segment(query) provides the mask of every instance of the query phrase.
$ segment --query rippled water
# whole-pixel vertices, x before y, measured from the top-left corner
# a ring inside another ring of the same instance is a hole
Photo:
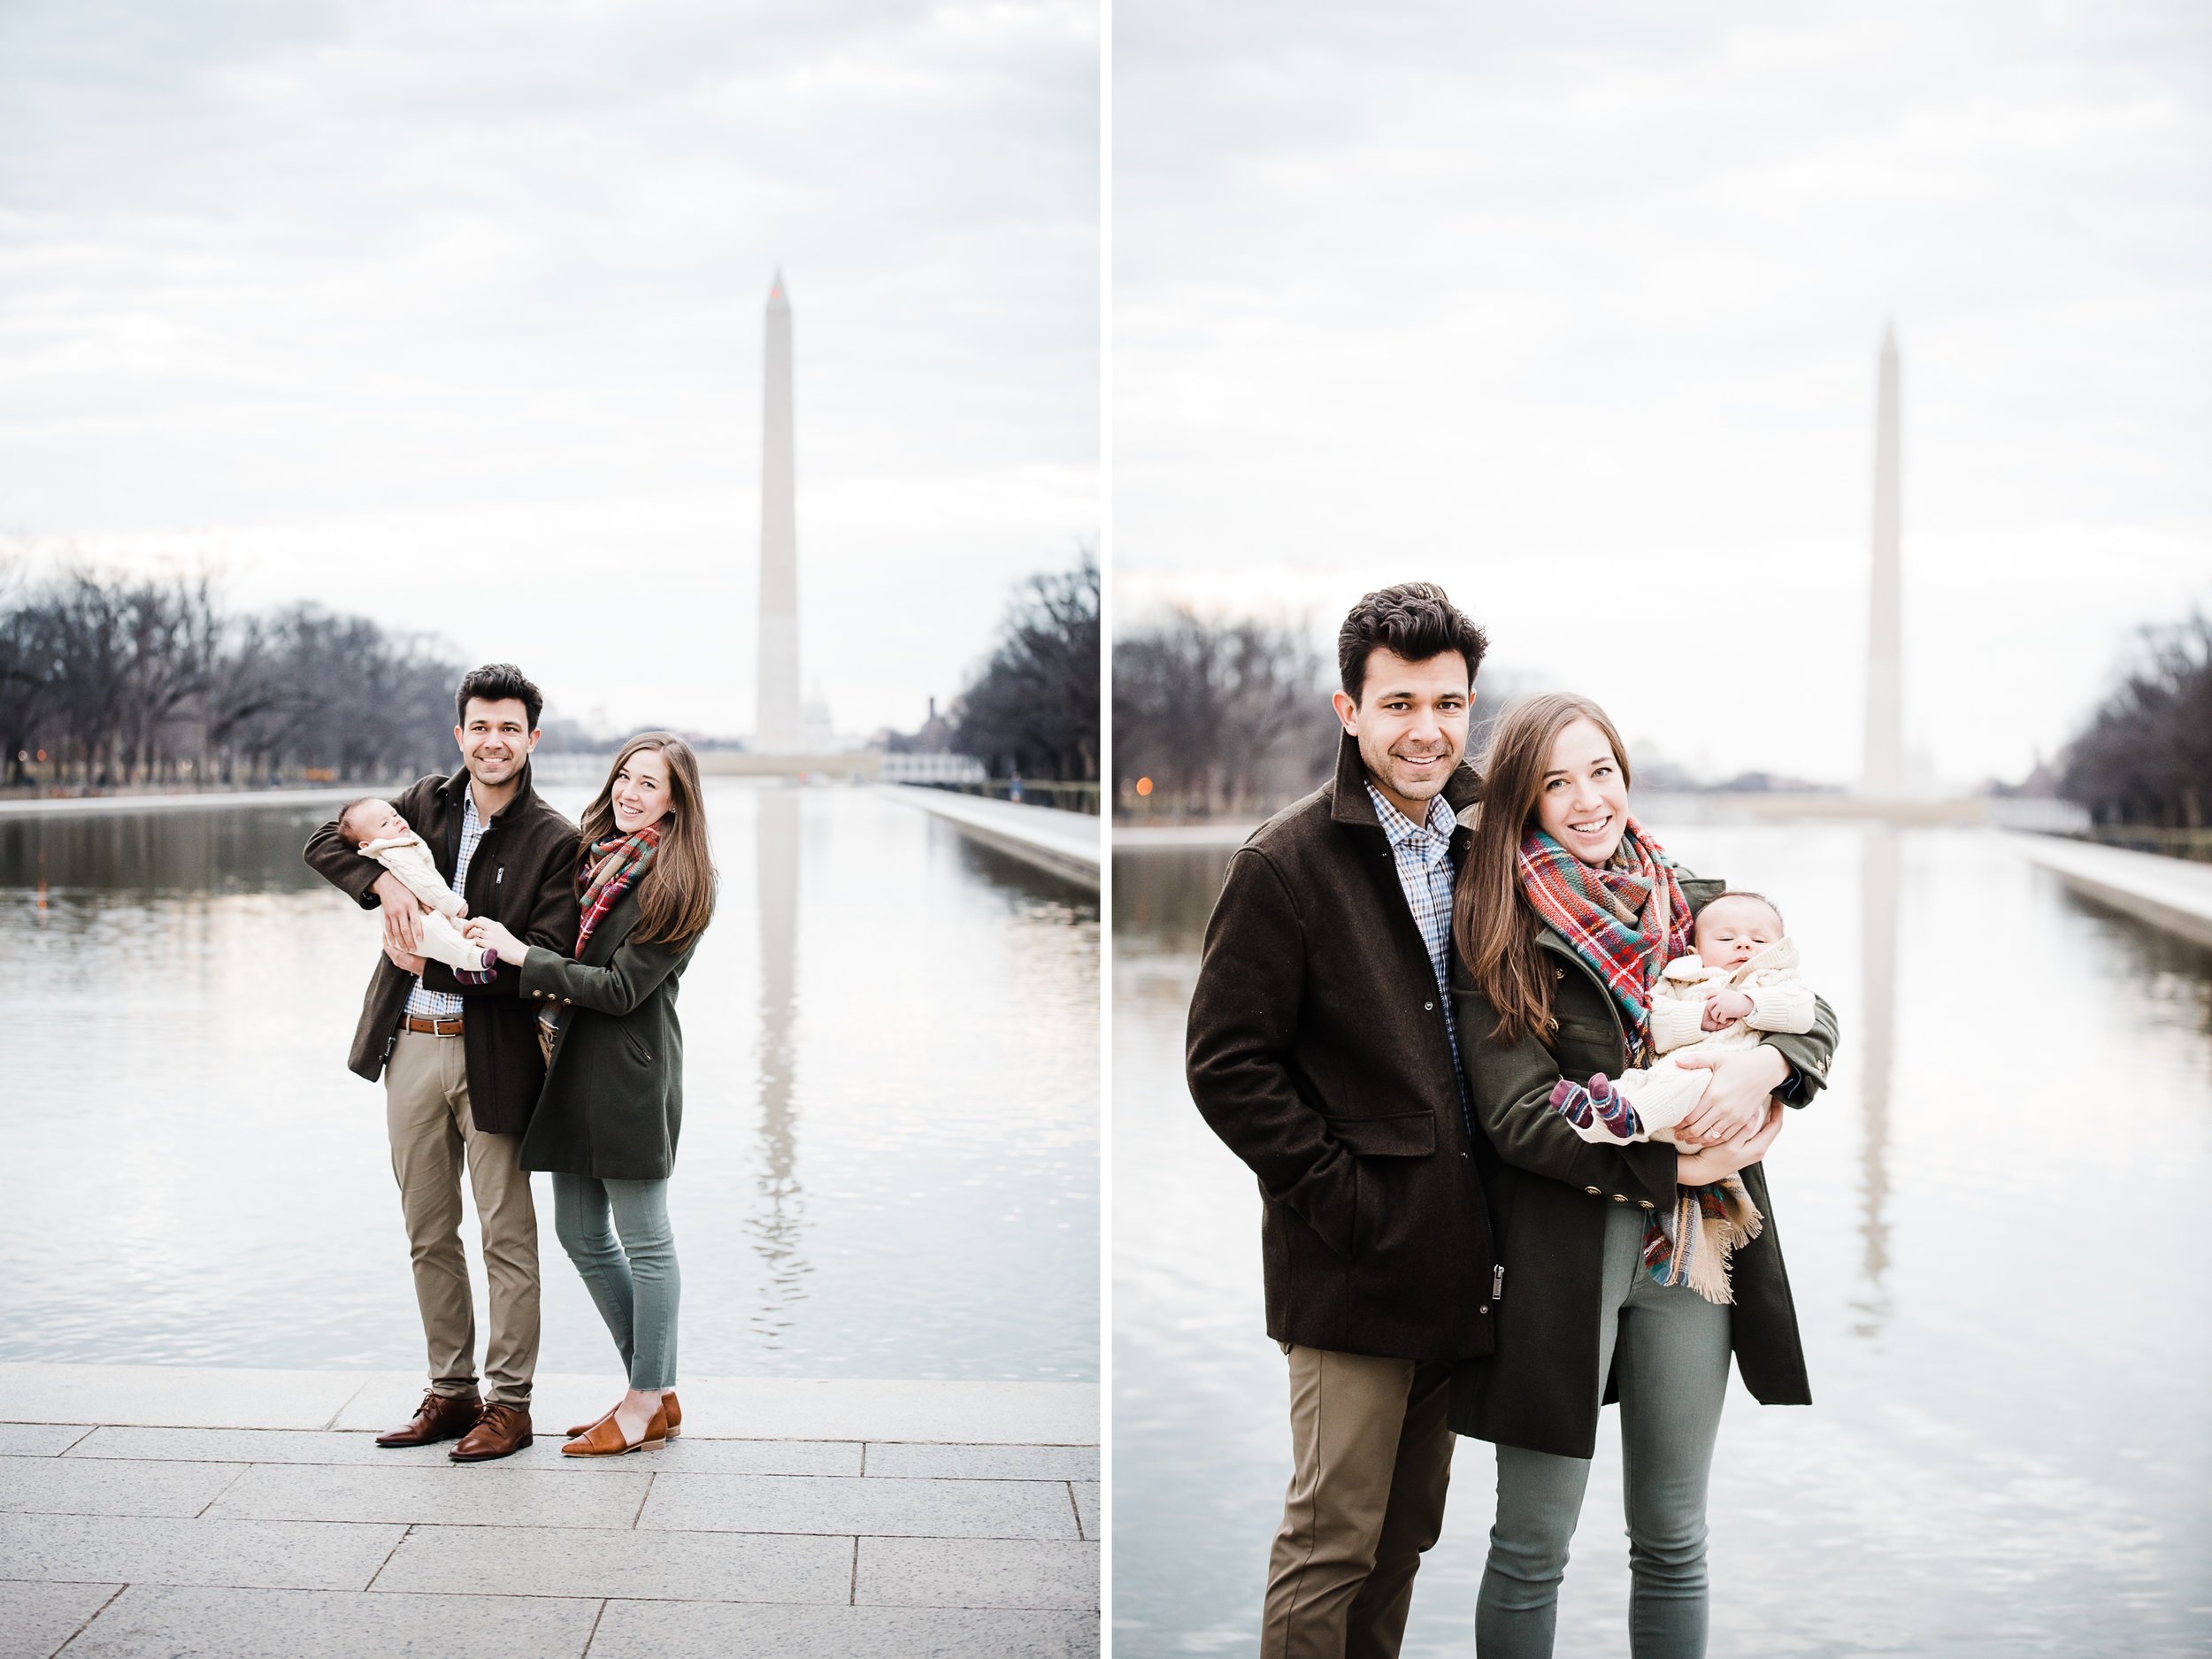
[[[1656,826],[1686,864],[1773,895],[1845,1032],[1832,1087],[1791,1122],[1766,1165],[1809,1354],[1816,1405],[1766,1409],[1732,1388],[1711,1489],[1714,1655],[2172,1655],[2212,1653],[2212,1330],[2207,1325],[2205,1196],[2212,1178],[2212,955],[2078,901],[1994,834],[1834,826],[1788,829]],[[1256,1196],[1249,1176],[1199,1120],[1181,1081],[1181,1033],[1200,934],[1226,854],[1146,852],[1116,858],[1114,997],[1116,1642],[1121,1655],[1249,1651],[1288,1462],[1283,1359],[1262,1333]],[[1406,1653],[1467,1655],[1494,1487],[1487,1447],[1462,1440],[1446,1532],[1417,1579]],[[1562,1656],[1624,1654],[1626,1576],[1617,1438],[1609,1411],[1562,1607]]]
[[[681,1360],[686,1373],[1083,1381],[1098,1376],[1097,902],[969,841],[912,807],[865,791],[712,781],[709,797],[723,901],[680,990],[687,1042],[686,1125],[670,1203],[684,1276]],[[0,818],[0,1359],[227,1365],[412,1368],[422,1345],[383,1129],[383,1091],[343,1067],[377,941],[377,924],[308,872],[297,855],[319,813],[256,808],[121,817]],[[549,1178],[539,1176],[546,1371],[609,1371],[609,1339],[551,1234]],[[572,817],[582,792],[549,792]]]

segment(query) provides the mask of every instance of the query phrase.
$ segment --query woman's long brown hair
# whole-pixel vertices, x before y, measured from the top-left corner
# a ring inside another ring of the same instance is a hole
[[[1471,847],[1456,882],[1452,929],[1463,960],[1478,987],[1499,1016],[1493,1039],[1509,1045],[1532,1031],[1549,1042],[1554,979],[1536,948],[1537,918],[1518,876],[1517,854],[1535,812],[1557,735],[1578,719],[1589,719],[1609,740],[1624,786],[1632,781],[1630,762],[1617,729],[1601,708],[1589,699],[1568,694],[1543,694],[1517,704],[1497,721],[1483,764],[1483,803],[1475,826]]]
[[[704,820],[699,769],[694,751],[680,739],[667,732],[648,732],[631,738],[616,756],[606,781],[582,814],[578,859],[580,871],[595,843],[618,834],[611,799],[616,778],[639,751],[652,749],[662,752],[668,769],[672,803],[660,824],[660,840],[638,890],[639,926],[631,936],[640,943],[688,944],[707,927],[713,913],[718,879]]]

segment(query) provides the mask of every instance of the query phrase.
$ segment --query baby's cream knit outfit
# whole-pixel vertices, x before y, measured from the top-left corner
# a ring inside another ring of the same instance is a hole
[[[1657,1057],[1649,1067],[1631,1069],[1614,1081],[1642,1122],[1643,1133],[1631,1138],[1675,1143],[1671,1131],[1695,1109],[1714,1074],[1709,1068],[1684,1068],[1678,1063],[1687,1055],[1717,1056],[1756,1047],[1763,1033],[1801,1033],[1811,1030],[1815,1013],[1815,994],[1797,974],[1799,956],[1794,942],[1786,937],[1762,949],[1738,968],[1707,967],[1694,953],[1670,961],[1654,990],[1650,1006],[1651,1036]],[[1706,999],[1730,989],[1751,996],[1752,1011],[1714,1033],[1701,1029]],[[1589,1124],[1573,1125],[1587,1142],[1624,1143],[1594,1118]]]
[[[427,845],[418,833],[411,831],[405,835],[369,841],[356,849],[364,856],[373,858],[398,878],[425,907],[421,915],[422,954],[459,970],[476,972],[483,968],[486,953],[484,946],[467,940],[451,920],[465,913],[465,904],[440,875]]]

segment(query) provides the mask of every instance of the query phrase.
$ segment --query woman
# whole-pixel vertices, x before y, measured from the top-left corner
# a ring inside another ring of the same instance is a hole
[[[583,817],[575,875],[582,910],[573,956],[524,944],[498,922],[478,918],[467,932],[521,969],[520,995],[539,1003],[541,1036],[550,1038],[547,1080],[519,1149],[522,1168],[552,1171],[557,1233],[607,1325],[627,1370],[628,1392],[597,1422],[571,1427],[565,1455],[610,1456],[665,1442],[682,1421],[674,1389],[679,1277],[665,1199],[681,1121],[681,1035],[675,1008],[679,979],[712,914],[716,887],[695,755],[678,737],[656,731],[630,739]]]
[[[1528,700],[1502,718],[1492,740],[1482,812],[1455,894],[1455,1018],[1471,1101],[1494,1153],[1485,1173],[1498,1247],[1496,1353],[1454,1376],[1453,1428],[1497,1445],[1498,1512],[1478,1604],[1478,1652],[1486,1659],[1538,1659],[1551,1653],[1558,1589],[1593,1457],[1601,1400],[1620,1400],[1632,1568],[1631,1640],[1636,1659],[1694,1659],[1704,1651],[1707,1616],[1704,1495],[1732,1350],[1747,1389],[1765,1404],[1810,1402],[1789,1289],[1759,1161],[1781,1128],[1772,1093],[1800,1105],[1822,1084],[1835,1038],[1832,1014],[1821,1003],[1813,1031],[1726,1057],[1679,1135],[1703,1148],[1586,1143],[1548,1100],[1561,1077],[1617,1076],[1647,1048],[1649,991],[1668,958],[1686,950],[1690,914],[1723,885],[1684,876],[1628,814],[1628,760],[1611,722],[1587,699],[1553,694]],[[1678,1186],[1704,1188],[1738,1172],[1767,1225],[1733,1256],[1733,1305],[1717,1305],[1665,1279]]]

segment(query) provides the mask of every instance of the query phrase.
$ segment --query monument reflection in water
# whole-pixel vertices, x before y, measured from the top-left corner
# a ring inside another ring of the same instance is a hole
[[[1830,1089],[1791,1120],[1768,1165],[1814,1385],[1812,1409],[1762,1409],[1733,1387],[1713,1474],[1713,1655],[2176,1655],[2212,1652],[2212,1418],[2200,1403],[2212,1345],[2202,1311],[2200,1194],[2212,1164],[2212,955],[2078,902],[1992,833],[1833,825],[1778,829],[1654,822],[1690,867],[1771,895],[1804,952],[1807,978],[1838,1008],[1844,1040]],[[1118,856],[1114,994],[1116,1653],[1132,1655],[1244,1651],[1255,1639],[1267,1551],[1288,1471],[1284,1366],[1262,1329],[1257,1199],[1250,1176],[1203,1126],[1181,1079],[1184,1015],[1225,850]],[[1405,1652],[1466,1655],[1494,1494],[1489,1448],[1462,1440],[1445,1533],[1418,1578]],[[1617,1431],[1609,1410],[1562,1603],[1561,1659],[1624,1652],[1627,1577]]]
[[[709,809],[723,881],[718,914],[682,985],[687,1114],[671,1204],[685,1277],[681,1366],[686,1374],[1086,1380],[1097,1377],[1097,902],[965,841],[937,820],[872,791],[710,782]],[[284,1367],[412,1368],[421,1348],[383,1132],[383,1093],[342,1067],[377,940],[376,924],[306,872],[298,851],[320,812],[255,808],[0,820],[0,1175],[1,1359]],[[547,1371],[609,1371],[608,1339],[551,1233],[549,1194],[539,1180]],[[572,817],[583,792],[549,792]]]

